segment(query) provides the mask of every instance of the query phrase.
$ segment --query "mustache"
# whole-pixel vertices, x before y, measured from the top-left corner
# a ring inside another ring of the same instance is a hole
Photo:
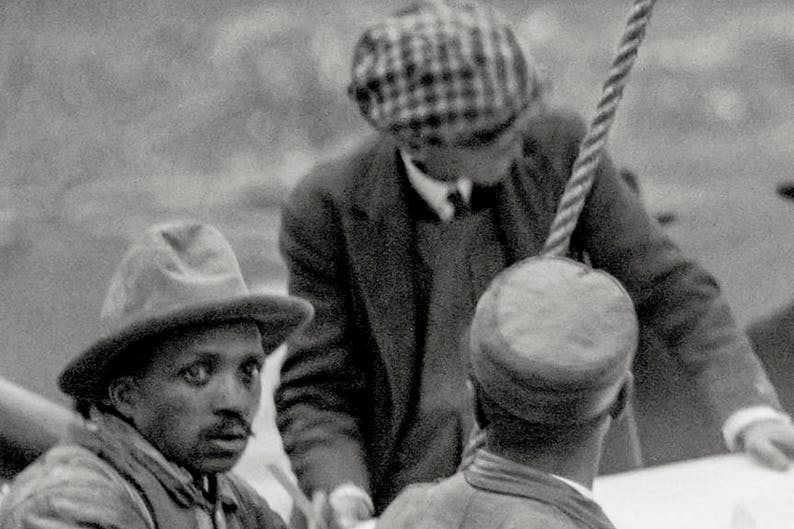
[[[204,433],[206,437],[255,437],[255,433],[250,422],[240,418],[228,418],[220,421],[209,428]]]

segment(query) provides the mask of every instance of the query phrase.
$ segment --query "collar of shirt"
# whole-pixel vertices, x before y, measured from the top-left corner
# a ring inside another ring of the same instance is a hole
[[[454,208],[447,198],[450,192],[457,189],[465,200],[469,201],[474,183],[468,179],[462,178],[453,183],[449,183],[436,180],[427,175],[416,166],[409,154],[399,151],[406,169],[408,180],[416,191],[438,215],[444,221],[451,219],[454,215]]]
[[[565,478],[555,474],[549,474],[553,477],[566,484],[578,492],[583,496],[588,499],[595,501],[592,491],[581,484],[572,480]]]
[[[552,473],[546,473],[498,455],[481,447],[475,454],[474,459],[467,471],[484,476],[492,485],[512,480],[519,482],[526,480],[537,480],[544,476],[549,480],[559,482],[571,488],[587,500],[597,503],[591,490],[579,483]]]

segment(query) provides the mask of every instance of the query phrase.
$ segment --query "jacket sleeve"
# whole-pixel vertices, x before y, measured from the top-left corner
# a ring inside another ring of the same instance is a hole
[[[719,424],[723,424],[732,413],[746,407],[764,405],[780,408],[775,391],[743,332],[737,325],[715,279],[690,258],[686,257],[646,211],[639,196],[618,175],[606,155],[598,171],[575,235],[585,246],[594,267],[606,269],[624,284],[634,300],[641,324],[652,332],[693,379]],[[567,156],[571,165],[576,155],[576,146],[584,131],[584,125],[580,123],[574,128],[577,139],[568,143],[572,146]]]
[[[297,185],[283,208],[280,238],[280,249],[287,265],[289,293],[312,302],[315,310],[314,320],[302,334],[290,343],[282,369],[280,384],[275,393],[276,421],[293,468],[303,489],[309,494],[318,489],[329,492],[339,484],[350,482],[371,493],[361,430],[361,407],[366,400],[364,373],[353,351],[351,296],[344,247],[335,202],[329,193],[323,191],[322,174],[310,175]]]

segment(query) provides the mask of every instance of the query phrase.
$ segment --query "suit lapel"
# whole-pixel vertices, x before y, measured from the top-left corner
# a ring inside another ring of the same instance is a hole
[[[360,179],[351,199],[352,211],[348,218],[349,248],[353,272],[360,285],[368,319],[387,371],[392,401],[392,418],[390,442],[395,440],[409,408],[410,388],[418,368],[417,333],[419,318],[417,307],[419,265],[415,241],[414,227],[405,193],[404,177],[397,162],[397,146],[392,142],[383,139],[374,155],[372,162]],[[508,264],[541,252],[556,206],[558,195],[545,190],[544,186],[553,185],[530,157],[517,162],[509,178],[497,186],[494,199],[495,220]],[[472,271],[475,291],[480,292],[504,264],[501,259],[483,260]],[[385,447],[384,456],[393,447]]]
[[[417,305],[414,277],[418,273],[413,223],[410,217],[398,167],[396,146],[386,141],[384,146],[379,148],[361,186],[356,189],[353,199],[354,212],[351,221],[350,253],[354,272],[361,285],[367,313],[388,374],[391,387],[393,421],[392,427],[395,431],[401,424],[408,406],[409,390],[417,363]]]
[[[398,166],[396,144],[385,140],[377,151],[352,200],[350,251],[353,267],[361,284],[369,318],[389,372],[394,391],[399,392],[408,386],[416,364],[417,294],[415,288],[418,271],[414,229],[404,191],[403,177]],[[552,178],[545,178],[533,156],[518,160],[510,176],[497,186],[495,193],[495,219],[508,263],[541,253],[559,198],[559,191],[544,188],[555,185]],[[490,278],[498,272],[494,267],[502,268],[496,259],[491,262],[483,262],[473,273],[473,278]],[[407,403],[408,394],[396,395],[395,409]],[[486,285],[476,285],[478,290]]]
[[[509,177],[497,186],[495,200],[495,211],[497,228],[505,248],[508,265],[527,257],[541,254],[555,212],[558,198],[554,191],[546,188],[553,184],[538,167],[533,157],[526,157],[516,162]]]
[[[503,255],[472,259],[471,268],[472,291],[475,296],[475,304],[480,294],[485,291],[490,281],[506,266],[527,257],[541,254],[551,224],[555,214],[560,191],[554,189],[556,179],[550,176],[552,169],[544,165],[545,159],[530,149],[523,158],[516,161],[509,176],[497,185],[493,192],[494,219]],[[471,254],[476,255],[476,248]]]

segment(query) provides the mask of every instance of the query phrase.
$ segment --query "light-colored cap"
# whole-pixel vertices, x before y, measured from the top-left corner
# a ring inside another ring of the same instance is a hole
[[[618,280],[606,273],[570,259],[553,257],[533,257],[520,262],[503,271],[494,279],[478,302],[471,328],[471,363],[474,377],[488,397],[507,411],[530,422],[558,424],[583,422],[607,411],[617,396],[629,372],[638,343],[638,321],[632,300]]]

